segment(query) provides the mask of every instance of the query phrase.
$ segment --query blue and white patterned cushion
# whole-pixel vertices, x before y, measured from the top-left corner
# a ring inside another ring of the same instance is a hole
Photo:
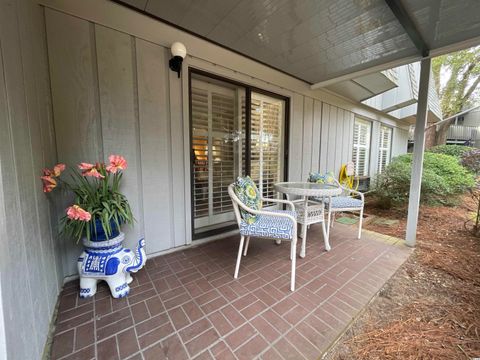
[[[264,215],[263,214],[258,216],[256,222],[249,224],[244,221],[241,222],[240,227],[240,233],[245,236],[253,236],[283,239],[291,239],[293,232],[293,222],[288,218]],[[270,210],[274,213],[283,213],[288,214],[296,218],[296,211],[276,210]]]
[[[336,197],[332,197],[332,209],[351,208],[360,208],[364,205],[363,204],[362,200],[350,197],[351,196],[338,196]],[[327,204],[329,203],[329,198],[325,198],[324,202]],[[323,199],[317,198],[316,201],[320,201]]]

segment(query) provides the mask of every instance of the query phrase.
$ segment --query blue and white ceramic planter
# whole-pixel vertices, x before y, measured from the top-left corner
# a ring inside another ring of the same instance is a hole
[[[136,272],[144,266],[146,261],[145,244],[145,240],[141,238],[135,251],[124,248],[122,243],[126,235],[120,232],[116,237],[109,240],[101,241],[88,241],[85,237],[83,240],[84,250],[78,259],[78,268],[80,279],[80,297],[84,298],[93,296],[97,290],[97,285],[98,281],[103,280],[107,282],[114,298],[119,298],[127,296],[130,290],[129,283],[133,280],[130,274]]]
[[[112,220],[110,222],[110,228],[112,229],[112,233],[109,237],[107,234],[104,230],[100,219],[96,218],[94,220],[95,226],[91,225],[90,228],[90,237],[91,241],[97,242],[114,239],[115,238],[119,236],[120,232],[120,231],[116,223]]]

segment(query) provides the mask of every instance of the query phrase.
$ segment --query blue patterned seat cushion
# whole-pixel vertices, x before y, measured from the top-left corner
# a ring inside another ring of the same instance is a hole
[[[332,197],[332,209],[351,208],[360,208],[364,205],[363,204],[362,200],[350,197],[351,196],[338,196],[336,197]],[[327,204],[329,203],[329,198],[325,198],[324,202]],[[321,198],[316,198],[315,200],[319,201],[323,200]]]
[[[252,236],[273,238],[282,239],[291,239],[293,231],[293,224],[291,220],[287,218],[264,215],[263,214],[258,216],[256,222],[249,224],[244,221],[241,222],[240,227],[240,233],[245,236]],[[276,210],[271,210],[272,213],[283,213],[291,215],[296,219],[296,211]]]

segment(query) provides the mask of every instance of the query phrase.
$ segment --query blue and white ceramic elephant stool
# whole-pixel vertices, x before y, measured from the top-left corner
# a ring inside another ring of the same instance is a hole
[[[144,266],[146,261],[145,244],[145,240],[141,238],[135,251],[123,247],[122,244],[125,236],[122,232],[118,236],[110,240],[98,242],[94,242],[84,239],[83,243],[85,249],[78,259],[78,268],[80,279],[80,298],[86,298],[95,295],[97,288],[97,282],[103,280],[108,283],[111,293],[114,298],[119,298],[127,296],[130,290],[129,285],[133,280],[130,274],[136,272]]]

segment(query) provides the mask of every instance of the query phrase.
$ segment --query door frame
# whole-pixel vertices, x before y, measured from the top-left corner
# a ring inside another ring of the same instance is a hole
[[[198,75],[224,82],[237,86],[245,88],[245,107],[246,111],[245,115],[245,151],[245,171],[249,176],[251,169],[251,111],[246,110],[251,108],[251,94],[254,92],[279,99],[285,102],[283,131],[284,135],[284,149],[283,164],[284,168],[283,175],[283,181],[288,181],[289,140],[290,118],[290,97],[285,96],[241,82],[220,76],[200,69],[188,67],[188,98],[189,120],[189,142],[188,146],[189,150],[190,188],[191,202],[190,206],[191,220],[191,232],[192,240],[196,240],[205,238],[233,230],[239,226],[235,224],[206,231],[199,234],[195,234],[194,217],[194,185],[193,152],[192,148],[193,138],[192,99],[192,75]]]

